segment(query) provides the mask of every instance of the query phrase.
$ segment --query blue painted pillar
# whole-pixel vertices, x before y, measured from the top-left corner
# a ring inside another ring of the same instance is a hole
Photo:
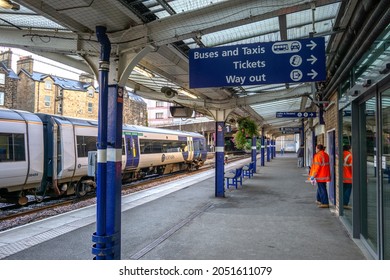
[[[270,144],[271,147],[270,148],[271,159],[275,158],[274,157],[274,141],[271,137],[270,142],[271,146]]]
[[[275,159],[276,156],[276,139],[274,139],[273,142],[273,153]]]
[[[256,136],[253,136],[252,141],[252,146],[251,157],[251,161],[255,163],[254,166],[254,173],[256,173],[256,160],[257,150],[256,146],[257,138]]]
[[[261,143],[261,166],[265,166],[265,143],[264,128],[262,128]]]
[[[106,259],[112,259],[119,260],[121,257],[121,184],[122,154],[122,130],[123,108],[123,97],[124,89],[116,85],[110,85],[108,89],[108,115],[107,160],[107,193],[106,234],[110,241],[107,247],[111,248],[112,253],[107,255]]]
[[[108,82],[109,64],[111,45],[106,33],[106,28],[99,25],[96,29],[97,38],[101,45],[101,49],[99,65],[99,101],[98,124],[97,155],[97,177],[96,181],[97,185],[97,212],[96,231],[92,237],[92,241],[97,243],[93,245],[92,252],[97,260],[106,259],[107,250],[106,245],[107,241],[106,230],[106,192],[107,158],[107,133],[108,89]]]
[[[270,144],[270,139],[268,139],[266,140],[267,148],[267,162],[270,162],[271,149]]]
[[[216,124],[216,135],[215,156],[215,164],[216,168],[215,179],[215,197],[224,197],[224,142],[224,122],[222,121],[217,121]]]

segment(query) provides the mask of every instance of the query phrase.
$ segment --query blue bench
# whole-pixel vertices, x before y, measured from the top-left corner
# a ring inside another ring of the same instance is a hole
[[[244,179],[246,177],[250,178],[253,177],[254,172],[254,168],[255,162],[250,162],[250,163],[244,166],[243,169],[243,175]]]
[[[238,188],[238,184],[239,182],[242,187],[242,175],[243,167],[239,167],[241,168],[237,168],[235,171],[229,172],[224,176],[226,180],[226,188],[229,189],[229,186],[235,186],[236,190]]]

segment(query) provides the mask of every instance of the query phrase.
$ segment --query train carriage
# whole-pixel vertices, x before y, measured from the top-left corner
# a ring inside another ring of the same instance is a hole
[[[14,110],[0,109],[0,198],[9,202],[15,202],[21,204],[28,203],[25,195],[34,193],[44,196],[57,196],[75,194],[80,197],[97,187],[92,176],[88,175],[89,160],[88,153],[97,150],[98,121],[79,119],[41,113],[35,114]],[[196,169],[203,165],[207,156],[205,140],[202,134],[130,125],[123,125],[122,148],[122,180],[135,180],[151,174],[165,174],[183,170],[189,170]]]
[[[41,120],[35,115],[29,112],[0,109],[0,197],[5,198],[9,201],[21,204],[27,203],[25,193],[29,190],[39,188],[43,174],[43,160],[44,156],[43,149],[43,126]]]

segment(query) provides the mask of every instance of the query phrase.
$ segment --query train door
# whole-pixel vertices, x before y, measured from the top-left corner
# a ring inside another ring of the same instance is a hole
[[[140,158],[139,153],[138,134],[134,133],[135,134],[131,133],[132,134],[127,134],[125,135],[126,149],[126,168],[134,168],[138,167]]]
[[[191,137],[187,137],[187,142],[188,154],[187,159],[188,161],[192,161],[194,159],[194,155],[193,138]]]
[[[56,122],[58,126],[57,134],[58,139],[54,139],[53,143],[57,143],[57,157],[58,157],[57,161],[58,179],[73,177],[76,167],[76,148],[74,132],[73,125],[69,122],[56,119]]]
[[[197,138],[193,138],[194,158],[195,159],[199,159],[201,155],[201,139]]]

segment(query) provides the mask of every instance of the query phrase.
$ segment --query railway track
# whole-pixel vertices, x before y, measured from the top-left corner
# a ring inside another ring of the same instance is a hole
[[[58,199],[45,200],[39,203],[31,201],[28,206],[18,207],[10,204],[0,208],[0,231],[2,231],[25,224],[67,212],[73,210],[92,205],[96,203],[96,198],[95,194],[89,194],[81,198],[69,197]],[[214,168],[214,160],[209,160],[203,167],[197,170],[178,172],[161,176],[154,176],[138,181],[123,184],[122,189],[122,196],[150,188],[156,187],[162,184],[177,180],[188,175],[193,175],[204,172],[210,169]],[[246,154],[229,159],[229,162],[233,162],[248,157]]]

